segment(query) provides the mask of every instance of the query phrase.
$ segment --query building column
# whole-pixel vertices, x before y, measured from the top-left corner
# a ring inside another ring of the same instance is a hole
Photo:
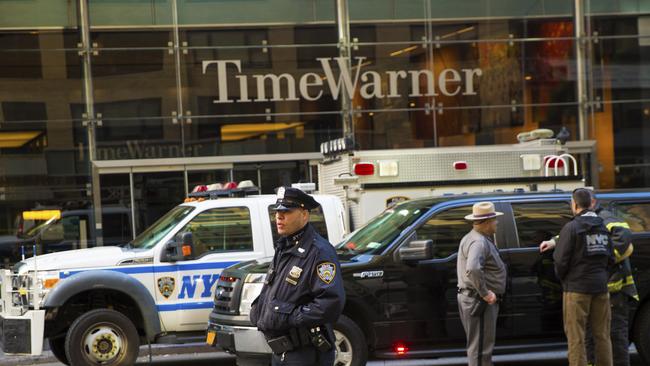
[[[91,67],[92,48],[91,45],[88,0],[79,0],[79,22],[81,34],[81,45],[80,50],[82,59],[83,77],[83,89],[85,109],[85,117],[83,122],[87,129],[88,144],[89,166],[89,170],[91,174],[91,192],[93,200],[93,212],[91,221],[94,225],[91,229],[91,237],[95,239],[96,246],[103,246],[102,215],[100,179],[99,171],[94,163],[96,156],[95,131],[98,121],[94,108],[94,94]]]
[[[348,0],[335,0],[338,41],[339,53],[340,57],[347,58],[348,67],[351,71],[351,52],[349,19],[348,4]],[[341,102],[342,114],[343,136],[346,137],[350,137],[354,142],[354,129],[352,116],[353,114],[352,95],[348,95],[344,87],[343,90]]]

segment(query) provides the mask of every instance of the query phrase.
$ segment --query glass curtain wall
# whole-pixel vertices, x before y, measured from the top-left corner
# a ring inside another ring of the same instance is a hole
[[[602,166],[601,178],[608,186],[625,187],[648,187],[650,183],[650,147],[647,142],[650,137],[650,3],[646,1],[613,2],[590,0],[584,5],[587,18],[586,35],[589,40],[588,76],[589,86],[589,126],[591,133],[599,142],[606,142],[599,147],[598,155]]]
[[[98,161],[279,154],[317,153],[320,143],[343,135],[343,121],[350,121],[358,149],[384,149],[514,143],[518,133],[538,128],[558,130],[566,126],[572,140],[579,139],[578,61],[587,64],[587,90],[582,106],[587,109],[587,138],[598,140],[598,156],[602,166],[600,187],[636,187],[649,185],[650,152],[644,145],[650,114],[647,55],[650,40],[650,8],[645,1],[582,0],[583,14],[574,14],[573,1],[555,0],[408,0],[348,0],[350,38],[340,40],[335,0],[267,0],[251,2],[224,0],[157,0],[117,2],[98,0],[36,0],[28,2],[5,2],[0,13],[0,201],[0,235],[15,235],[31,223],[24,223],[22,212],[44,207],[92,207],[94,183],[107,182],[100,192],[121,192],[119,197],[104,197],[94,202],[130,206],[129,187],[123,176],[100,179],[90,173],[89,145]],[[289,164],[290,173],[273,175],[261,168],[239,167],[234,174],[255,178],[270,187],[289,178],[307,179],[304,163]],[[84,76],[80,3],[88,6],[90,78]],[[584,14],[586,48],[584,59],[576,60],[575,18]],[[94,119],[87,115],[86,90],[92,91]],[[88,142],[88,121],[96,123],[93,145]],[[337,58],[348,48],[351,60]],[[153,176],[142,176],[142,182],[155,181]],[[172,180],[180,187],[188,178]],[[224,174],[207,171],[205,176],[220,176]]]

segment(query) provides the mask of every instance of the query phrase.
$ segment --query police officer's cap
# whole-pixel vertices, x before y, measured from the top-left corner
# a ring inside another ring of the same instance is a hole
[[[277,211],[288,211],[295,208],[301,208],[309,210],[313,209],[319,206],[319,203],[311,196],[299,189],[291,187],[279,187],[277,191],[277,197],[276,206],[273,208]]]

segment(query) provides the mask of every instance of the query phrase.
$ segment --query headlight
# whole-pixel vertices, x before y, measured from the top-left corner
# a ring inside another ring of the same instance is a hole
[[[258,297],[261,292],[266,277],[266,273],[262,273],[260,274],[248,274],[245,279],[242,289],[241,296],[239,311],[240,315],[249,315],[253,301]]]

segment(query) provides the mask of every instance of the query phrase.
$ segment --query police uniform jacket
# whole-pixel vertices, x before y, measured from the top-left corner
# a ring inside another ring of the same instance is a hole
[[[553,255],[556,275],[560,279],[564,291],[591,294],[603,293],[608,291],[607,286],[609,275],[608,268],[614,264],[613,251],[610,236],[601,218],[592,210],[583,210],[564,226],[560,233],[558,242]]]
[[[341,314],[345,301],[345,294],[339,264],[334,247],[314,230],[309,222],[302,230],[288,237],[280,238],[275,244],[275,254],[267,275],[266,282],[258,298],[253,302],[250,316],[251,322],[269,338],[287,335],[292,328],[307,329],[317,326],[325,326],[330,341],[334,340],[331,324],[335,322]]]

